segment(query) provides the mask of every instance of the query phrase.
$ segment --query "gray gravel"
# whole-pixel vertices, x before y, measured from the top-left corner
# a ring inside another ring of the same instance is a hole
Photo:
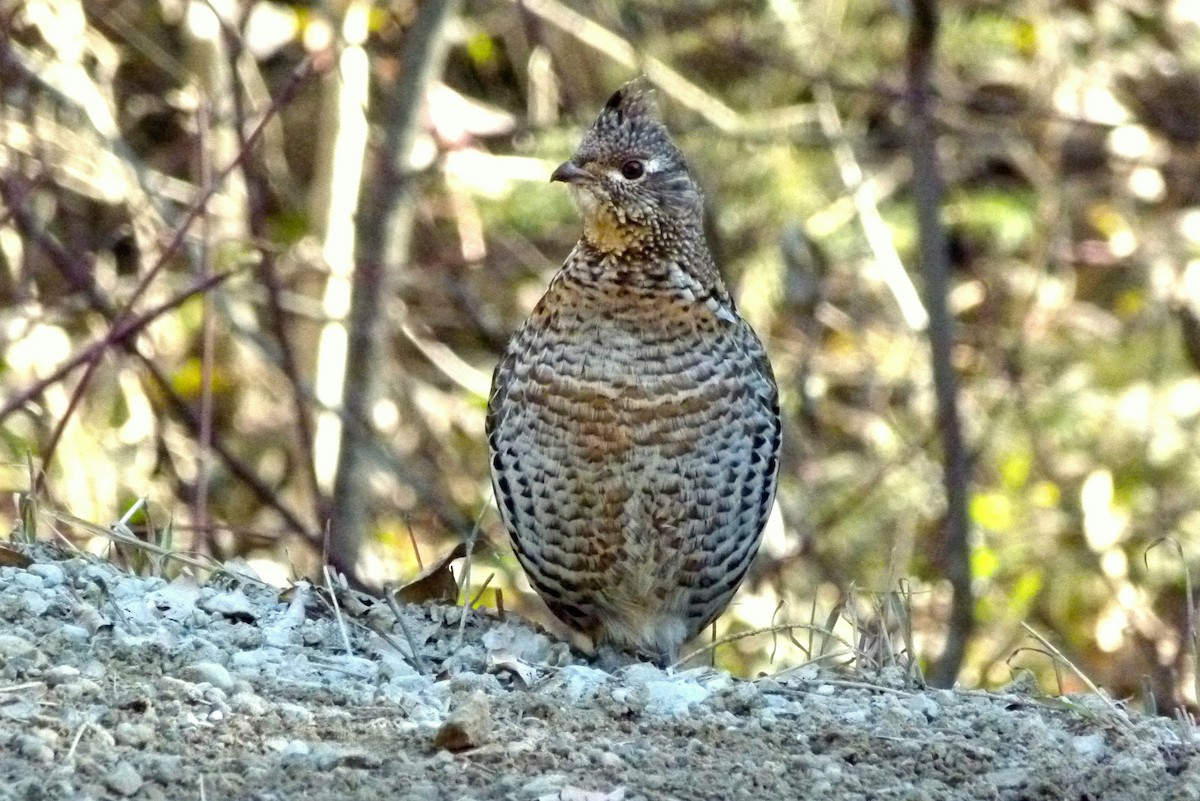
[[[1200,734],[1175,721],[1114,712],[1097,698],[1051,700],[1015,693],[918,690],[891,673],[859,680],[810,670],[748,683],[709,668],[670,673],[636,664],[610,676],[526,623],[472,612],[459,639],[460,610],[441,606],[405,606],[405,626],[422,654],[422,672],[386,605],[351,595],[341,597],[349,623],[344,632],[314,589],[303,584],[285,592],[224,575],[203,586],[183,577],[172,582],[128,575],[107,563],[37,545],[28,568],[0,567],[0,799],[571,799],[589,801],[628,799],[970,799],[1108,801],[1200,799]]]

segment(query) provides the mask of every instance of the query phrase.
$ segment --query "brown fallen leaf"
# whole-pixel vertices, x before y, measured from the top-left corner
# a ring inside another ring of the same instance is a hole
[[[25,554],[17,550],[9,548],[8,546],[0,545],[0,566],[12,566],[24,569],[33,564],[34,560]]]
[[[458,603],[458,584],[450,567],[451,562],[467,556],[467,546],[465,542],[460,542],[450,551],[429,565],[413,580],[394,591],[397,600],[407,603],[422,603],[431,601],[449,604]],[[476,541],[474,552],[478,552],[484,545],[481,539]]]

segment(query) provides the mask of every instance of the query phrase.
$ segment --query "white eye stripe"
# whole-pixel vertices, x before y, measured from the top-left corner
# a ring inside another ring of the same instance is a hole
[[[654,174],[663,170],[665,166],[665,160],[655,157],[647,159],[631,159],[639,162],[643,165],[644,175]],[[608,171],[610,176],[618,178],[624,178],[621,167]]]

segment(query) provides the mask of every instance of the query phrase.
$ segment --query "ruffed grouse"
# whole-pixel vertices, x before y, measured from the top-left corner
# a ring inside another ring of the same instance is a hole
[[[705,242],[701,193],[639,81],[612,95],[572,158],[554,170],[550,180],[565,182],[583,215],[584,233],[530,316],[513,336],[494,374],[486,424],[495,494],[518,559],[553,613],[601,647],[667,664],[676,660],[681,646],[723,612],[755,557],[775,493],[780,439],[777,387],[761,342],[735,309]]]

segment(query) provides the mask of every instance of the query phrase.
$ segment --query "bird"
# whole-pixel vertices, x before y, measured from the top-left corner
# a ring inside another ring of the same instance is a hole
[[[635,78],[611,95],[571,158],[553,170],[549,180],[566,184],[583,220],[582,234],[529,316],[513,334],[494,371],[485,420],[491,473],[498,508],[518,561],[552,613],[573,630],[591,638],[595,655],[619,659],[617,665],[646,660],[663,667],[676,663],[681,647],[724,612],[756,555],[776,494],[781,436],[778,390],[763,343],[738,312],[705,240],[702,192],[663,122],[647,81]]]

